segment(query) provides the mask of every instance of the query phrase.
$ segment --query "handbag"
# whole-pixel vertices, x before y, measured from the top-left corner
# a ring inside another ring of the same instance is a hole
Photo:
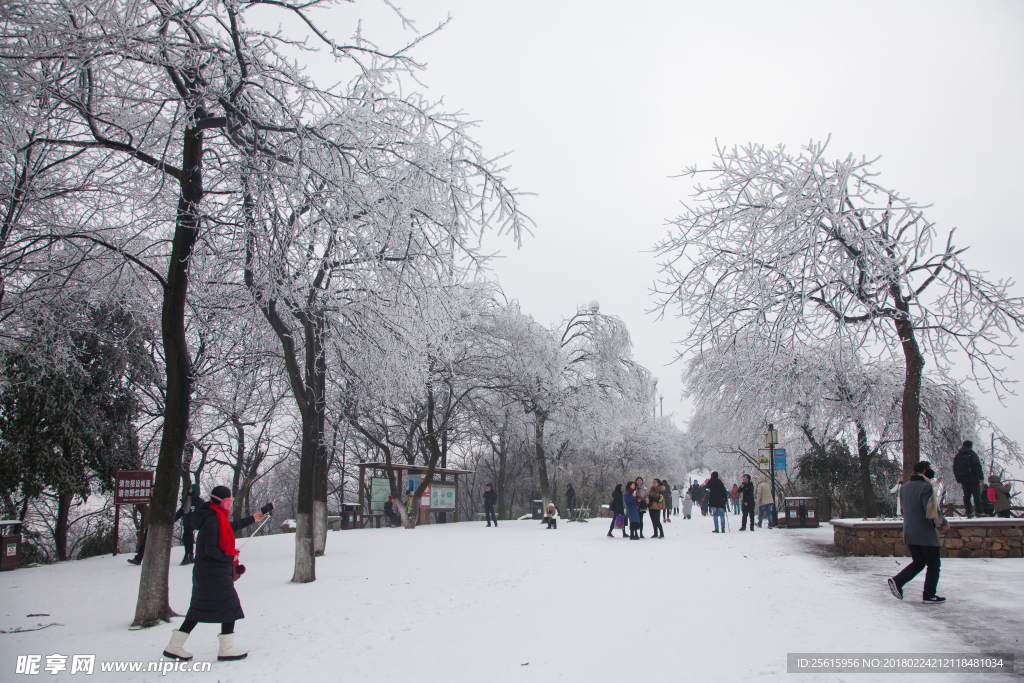
[[[240,564],[236,562],[232,562],[232,577],[233,581],[237,581],[240,577],[246,570],[245,566]]]
[[[625,519],[622,514],[617,514],[614,519],[614,524],[615,528],[620,529],[624,529]]]

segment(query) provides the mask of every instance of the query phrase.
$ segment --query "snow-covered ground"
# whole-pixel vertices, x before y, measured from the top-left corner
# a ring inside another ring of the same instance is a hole
[[[200,681],[349,682],[406,679],[420,683],[659,680],[746,681],[768,677],[812,681],[947,681],[995,679],[993,675],[935,674],[786,674],[787,652],[841,652],[904,653],[1013,651],[1022,656],[1024,563],[1020,560],[944,560],[939,592],[950,600],[939,607],[919,602],[921,577],[907,587],[907,601],[895,601],[884,584],[905,559],[836,557],[831,549],[831,529],[738,532],[738,517],[730,515],[731,533],[711,534],[712,518],[696,515],[691,521],[673,518],[663,540],[606,538],[608,520],[566,524],[551,532],[533,521],[502,522],[496,530],[478,522],[405,529],[329,532],[327,556],[318,559],[316,583],[291,585],[293,535],[255,538],[242,554],[249,572],[236,584],[247,618],[236,626],[236,645],[251,651],[247,661],[216,663],[217,626],[199,624],[186,645],[198,661],[213,661],[211,673],[168,673],[167,677]],[[153,673],[101,673],[99,661],[158,660],[173,626],[130,632],[139,572],[122,554],[0,574],[0,631],[56,622],[45,630],[0,634],[0,680],[72,680],[153,681],[162,677]],[[95,674],[15,676],[17,655],[51,655],[96,654]],[[175,548],[171,570],[172,607],[184,614],[189,602],[191,568],[178,566],[183,549]]]

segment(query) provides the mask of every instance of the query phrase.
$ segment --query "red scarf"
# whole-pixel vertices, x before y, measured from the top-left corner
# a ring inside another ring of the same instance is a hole
[[[235,547],[236,541],[234,531],[228,519],[227,514],[223,509],[220,504],[211,502],[210,506],[214,511],[218,517],[219,525],[219,545],[226,555],[233,556],[233,562],[237,564],[239,552]]]

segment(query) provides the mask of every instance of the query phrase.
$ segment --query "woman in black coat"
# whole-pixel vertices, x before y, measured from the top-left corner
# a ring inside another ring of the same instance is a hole
[[[613,492],[610,506],[610,510],[612,514],[612,519],[607,536],[612,538],[616,516],[621,515],[625,518],[625,511],[622,484],[617,484]],[[625,520],[622,529],[623,538],[627,537]]]
[[[261,511],[233,523],[227,520],[232,501],[230,488],[218,486],[211,491],[209,501],[199,506],[193,513],[193,526],[198,531],[193,576],[193,586],[190,607],[180,629],[172,632],[171,642],[162,654],[172,659],[190,660],[193,655],[183,650],[183,645],[198,622],[222,624],[218,661],[244,659],[248,653],[234,647],[234,622],[244,617],[238,596],[234,588],[233,568],[238,556],[233,536],[234,532],[263,519]],[[230,528],[231,539],[221,539],[222,529]]]

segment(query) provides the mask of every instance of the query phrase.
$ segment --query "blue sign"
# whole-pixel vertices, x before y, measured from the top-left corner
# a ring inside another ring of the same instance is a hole
[[[775,463],[775,468],[777,471],[782,470],[786,470],[786,454],[781,455],[780,456],[776,450]]]

